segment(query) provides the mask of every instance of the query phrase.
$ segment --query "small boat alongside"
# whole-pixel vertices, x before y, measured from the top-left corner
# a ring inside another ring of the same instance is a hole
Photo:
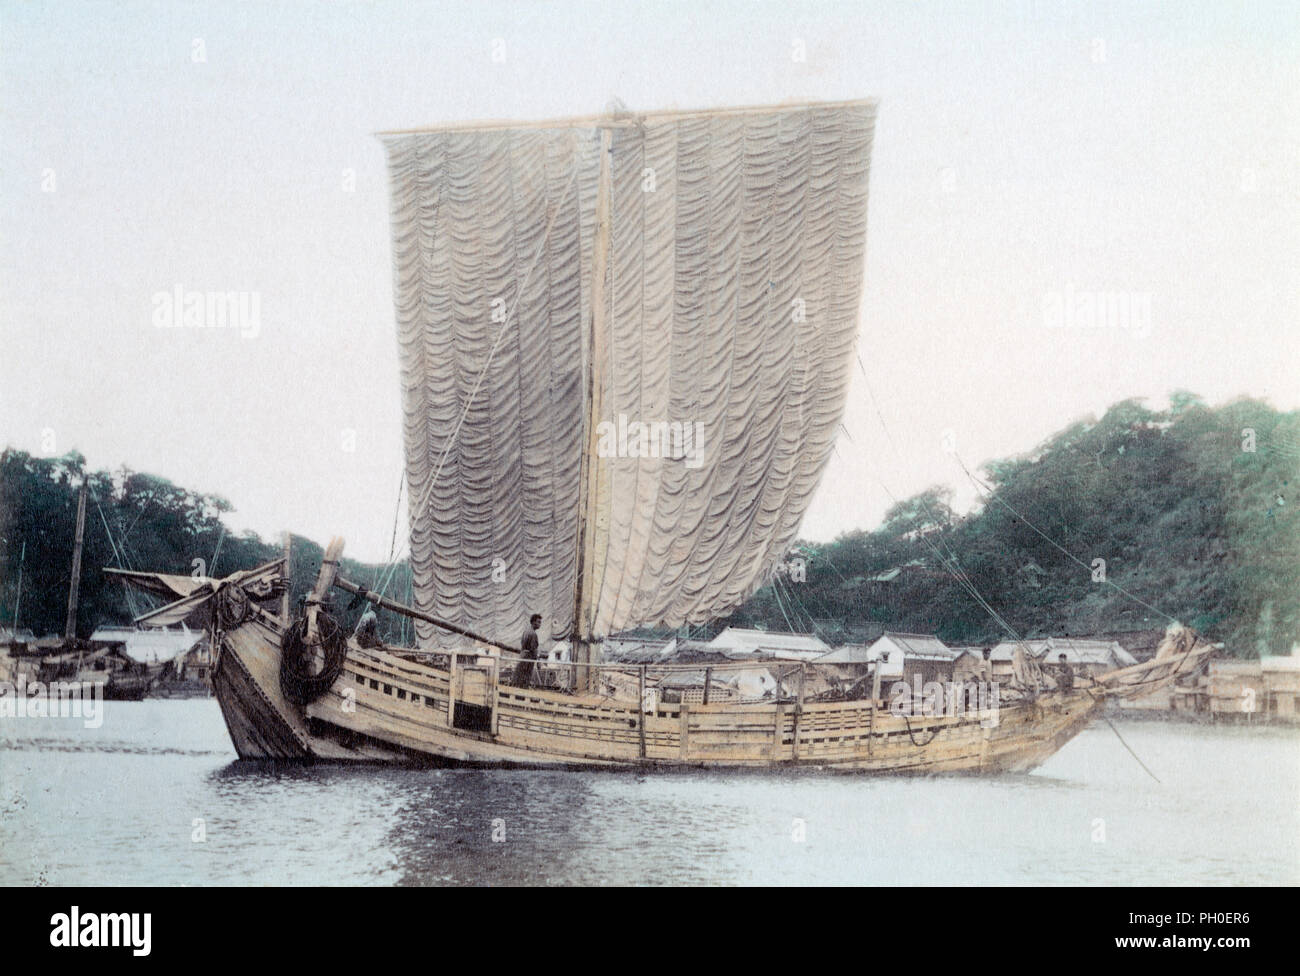
[[[157,679],[162,666],[136,659],[127,653],[127,639],[134,631],[111,633],[112,627],[97,631],[87,640],[76,635],[78,597],[82,563],[88,484],[83,481],[79,491],[64,635],[60,637],[37,638],[29,632],[20,639],[17,632],[0,647],[0,681],[25,689],[27,694],[44,694],[51,686],[80,697],[93,695],[110,700],[142,700]],[[20,575],[18,599],[22,596]]]

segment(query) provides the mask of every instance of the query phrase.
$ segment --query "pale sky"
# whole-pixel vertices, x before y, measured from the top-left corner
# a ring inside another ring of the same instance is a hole
[[[1300,408],[1300,8],[1295,4],[828,4],[346,3],[334,4],[0,3],[0,443],[41,454],[80,449],[93,467],[131,466],[231,500],[236,528],[347,538],[350,556],[379,560],[388,554],[402,462],[385,163],[375,131],[478,118],[540,118],[598,112],[616,97],[635,110],[865,97],[880,99],[871,175],[867,270],[858,347],[890,435],[884,433],[857,372],[842,437],[801,533],[816,540],[876,524],[891,500],[945,482],[967,503],[973,493],[943,442],[947,433],[968,465],[1024,451],[1071,420],[1133,395],[1161,404],[1172,389],[1189,388],[1215,403],[1244,393]],[[174,289],[259,293],[260,331],[155,329],[153,295]],[[1047,325],[1051,296],[1115,295],[1150,314],[1095,327]]]

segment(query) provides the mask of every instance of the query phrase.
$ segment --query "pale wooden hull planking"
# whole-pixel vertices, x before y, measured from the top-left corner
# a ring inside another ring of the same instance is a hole
[[[982,714],[905,718],[891,714],[884,702],[856,701],[815,703],[659,704],[642,716],[636,703],[534,688],[517,688],[497,682],[498,659],[484,655],[458,654],[449,668],[438,668],[381,650],[365,650],[351,642],[342,674],[326,694],[305,706],[294,705],[281,694],[279,682],[281,625],[276,617],[262,612],[221,637],[212,683],[238,755],[246,759],[405,762],[521,767],[660,768],[710,767],[759,768],[827,768],[881,773],[1022,772],[1035,768],[1088,725],[1103,702],[1086,691],[1041,696],[1036,702],[1002,705],[994,721]],[[466,712],[473,712],[476,728],[462,728]]]

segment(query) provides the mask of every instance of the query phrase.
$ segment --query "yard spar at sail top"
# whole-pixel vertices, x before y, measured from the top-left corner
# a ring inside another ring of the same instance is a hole
[[[787,552],[828,460],[846,399],[862,289],[873,101],[651,114],[536,123],[466,125],[382,135],[389,162],[396,312],[401,364],[414,603],[423,612],[495,637],[516,633],[529,612],[540,612],[552,636],[592,640],[633,627],[705,622],[737,607],[764,582]],[[597,449],[601,424],[680,423],[701,434],[699,458],[625,456]],[[421,622],[420,641],[449,638]]]

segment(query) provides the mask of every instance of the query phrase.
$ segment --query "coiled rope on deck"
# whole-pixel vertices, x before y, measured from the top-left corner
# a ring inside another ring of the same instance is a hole
[[[285,632],[281,645],[280,686],[285,698],[295,704],[307,704],[323,695],[335,682],[342,672],[347,654],[347,640],[340,625],[329,615],[322,612],[317,617],[318,638],[310,643],[307,639],[307,619],[299,618]],[[320,661],[320,671],[315,670],[315,663]]]

